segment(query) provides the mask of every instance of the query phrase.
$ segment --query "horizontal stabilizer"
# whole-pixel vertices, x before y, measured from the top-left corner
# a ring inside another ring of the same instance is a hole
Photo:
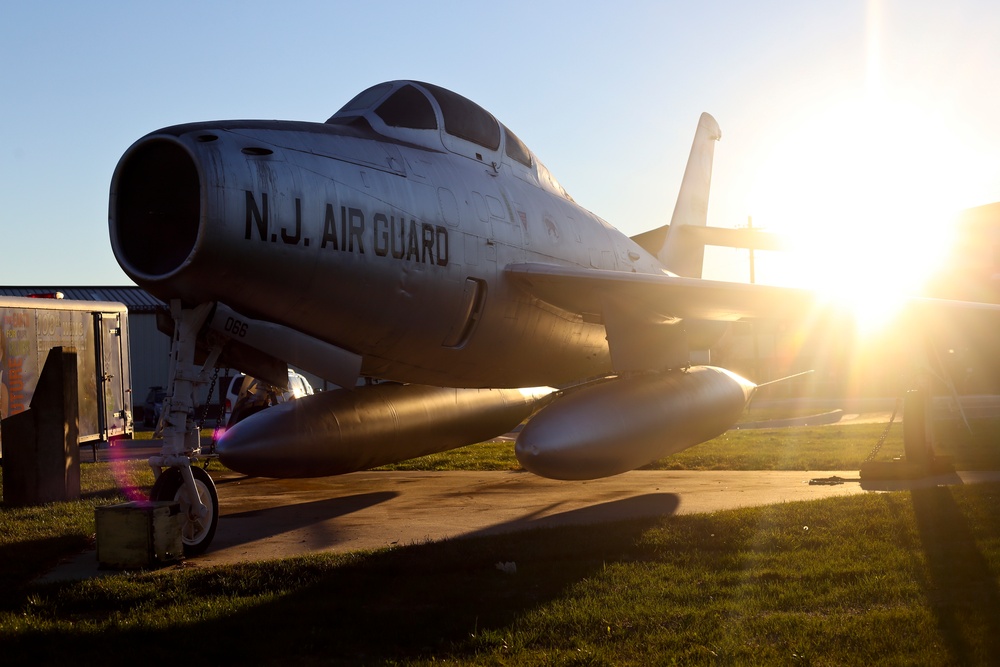
[[[792,247],[786,238],[773,233],[747,228],[736,228],[684,226],[676,230],[681,236],[689,236],[691,240],[702,245],[759,250],[780,251],[788,250]],[[630,239],[655,256],[662,246],[669,230],[669,224],[634,236]]]

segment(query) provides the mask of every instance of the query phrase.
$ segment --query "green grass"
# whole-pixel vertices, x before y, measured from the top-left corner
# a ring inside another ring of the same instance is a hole
[[[0,652],[7,664],[99,663],[104,664],[162,664],[182,659],[190,664],[474,664],[497,665],[744,664],[991,664],[1000,658],[1000,513],[1000,485],[984,485],[853,497],[744,510],[458,540],[379,551],[139,575],[123,575],[34,589],[0,612]],[[500,573],[496,562],[515,562],[516,574]]]
[[[413,471],[438,470],[468,470],[487,471],[520,470],[521,468],[514,454],[514,442],[506,440],[493,440],[486,442],[408,460],[376,468],[378,470]]]
[[[841,425],[729,431],[712,440],[650,464],[646,469],[697,470],[856,470],[872,451],[884,429],[884,424]],[[959,422],[943,422],[937,425],[937,453],[951,457],[957,468],[964,470],[1000,470],[1000,422],[992,420],[972,421],[972,433]],[[520,470],[511,441],[497,440],[406,461],[381,468],[385,470]],[[904,455],[902,424],[894,424],[875,460],[887,461]]]
[[[845,425],[728,431],[715,439],[656,462],[648,467],[660,469],[812,470],[856,470],[872,451],[885,429],[885,424],[852,424]],[[958,421],[939,422],[935,426],[935,453],[952,459],[956,468],[963,470],[1000,470],[1000,420],[978,420],[971,422],[971,431]],[[902,424],[895,424],[889,429],[889,434],[874,460],[887,461],[904,456]]]
[[[653,469],[736,470],[844,470],[857,469],[873,450],[885,428],[885,424],[859,424],[854,425],[742,430],[729,431],[710,441],[658,461],[646,467]],[[894,425],[877,456],[877,460],[890,460],[903,454],[902,426]]]
[[[153,440],[154,431],[150,429],[141,429],[139,430],[135,430],[132,436],[133,440]],[[211,428],[204,428],[199,431],[202,438],[211,438],[215,429]]]
[[[28,582],[60,559],[93,543],[95,506],[122,501],[121,480],[147,490],[153,479],[144,460],[123,465],[81,464],[83,500],[31,508],[0,508],[0,654],[5,664],[164,662],[278,664],[426,664],[445,660],[462,664],[987,664],[1000,662],[1000,486],[952,487],[726,512],[460,540],[381,551],[322,556],[200,570],[188,567],[147,574],[118,574],[86,582],[40,586]],[[881,424],[731,432],[654,465],[667,468],[856,469],[882,432]],[[939,426],[940,452],[953,456],[961,469],[1000,469],[1000,425],[979,421],[970,434],[957,425]],[[512,442],[485,443],[405,464],[414,469],[507,469],[516,467]],[[902,453],[902,428],[896,425],[878,458],[885,460]],[[516,562],[517,574],[498,572],[496,562]]]
[[[112,465],[106,464],[80,463],[82,498],[78,501],[53,503],[39,506],[15,508],[3,506],[0,510],[0,603],[4,593],[16,590],[28,581],[51,568],[63,557],[83,550],[94,543],[95,531],[95,507],[126,501],[122,489],[129,486],[135,487],[138,492],[147,494],[153,482],[152,472],[146,461],[128,461]],[[0,490],[4,480],[0,469]]]

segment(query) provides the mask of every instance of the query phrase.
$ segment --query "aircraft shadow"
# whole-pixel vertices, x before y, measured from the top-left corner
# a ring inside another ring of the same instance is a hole
[[[76,657],[107,656],[106,646],[134,647],[170,644],[172,651],[197,655],[197,663],[286,664],[288,647],[308,647],[309,655],[325,664],[378,664],[445,655],[474,657],[481,648],[488,652],[504,639],[505,630],[617,562],[662,559],[654,540],[647,543],[642,535],[676,512],[680,502],[675,494],[655,493],[552,514],[552,508],[478,531],[474,536],[353,555],[346,560],[314,563],[304,569],[264,563],[245,563],[225,568],[223,577],[215,567],[193,572],[184,595],[218,594],[222,587],[240,596],[246,581],[253,582],[254,593],[267,593],[273,580],[281,591],[289,574],[303,578],[297,590],[198,622],[198,633],[178,633],[174,627],[153,630],[117,625],[100,636],[81,635],[60,643],[70,646]],[[912,490],[916,531],[900,531],[913,557],[913,567],[954,664],[987,664],[1000,650],[1000,592],[989,565],[976,545],[976,533],[995,534],[1000,515],[969,515],[947,486]],[[315,513],[348,512],[387,499],[384,493],[309,504]],[[26,653],[51,647],[52,635],[39,633],[18,638],[14,648]],[[231,515],[248,519],[286,510],[277,508]],[[497,568],[499,563],[516,563],[516,575]],[[960,596],[942,594],[958,589]],[[301,505],[289,509],[299,515]]]
[[[351,514],[388,501],[399,495],[395,492],[381,491],[331,498],[297,504],[251,510],[220,516],[217,532],[213,541],[213,550],[219,550],[269,538],[298,529],[323,525],[327,520]],[[336,529],[332,528],[321,530],[317,528],[311,532],[310,547],[318,549],[334,545],[339,541]]]
[[[860,479],[860,485],[863,490],[870,491],[913,491],[936,487],[942,485],[951,485],[960,486],[964,484],[962,478],[954,472],[944,474],[913,479],[902,479],[898,480]]]
[[[316,582],[276,602],[216,621],[203,629],[212,636],[232,638],[234,632],[268,656],[274,651],[257,636],[262,632],[281,637],[284,642],[316,642],[316,633],[322,634],[330,662],[340,664],[371,664],[431,656],[442,649],[464,653],[477,634],[505,629],[530,610],[546,604],[628,554],[629,559],[645,557],[635,544],[645,532],[676,512],[681,500],[675,493],[652,493],[555,513],[549,508],[459,537],[369,554],[355,565],[333,569]],[[497,566],[514,563],[516,574]],[[240,646],[243,639],[228,644]]]
[[[974,525],[965,511],[957,503],[949,487],[916,488],[912,492],[912,502],[923,553],[926,559],[926,571],[929,578],[922,582],[929,605],[936,618],[939,630],[956,664],[984,664],[1000,657],[1000,618],[996,615],[1000,606],[1000,592],[995,574],[976,544]],[[976,517],[975,522],[1000,522],[1000,517]],[[986,650],[985,655],[973,651],[976,646]],[[995,534],[997,528],[990,528],[990,534]]]
[[[677,510],[678,498],[670,494],[652,494],[544,516],[527,517],[489,528],[475,539],[465,537],[352,555],[341,561],[318,562],[305,568],[254,562],[192,571],[185,586],[188,596],[217,595],[224,586],[238,596],[250,581],[255,594],[266,594],[272,585],[284,590],[289,573],[302,578],[297,590],[199,621],[197,633],[177,633],[176,626],[159,629],[129,627],[123,623],[96,636],[83,635],[58,644],[80,662],[91,656],[117,664],[106,647],[120,647],[115,655],[132,661],[140,646],[171,645],[163,660],[180,654],[196,656],[195,664],[287,664],[289,646],[297,656],[303,648],[324,664],[374,664],[432,657],[443,652],[473,655],[478,641],[488,641],[530,611],[543,606],[617,561],[658,557],[654,546],[642,547],[641,535]],[[344,513],[388,498],[384,493],[313,503],[310,514]],[[43,632],[19,637],[10,648],[25,655],[39,651],[52,658],[53,640]],[[285,519],[302,522],[302,506],[241,513],[247,524],[258,524],[261,515],[286,513]],[[516,563],[516,575],[499,570],[496,563]]]
[[[549,513],[555,506],[541,510],[515,520],[492,526],[469,534],[463,537],[474,537],[527,530],[544,529],[569,526],[582,526],[638,519],[652,519],[674,515],[680,504],[680,496],[672,493],[653,493],[639,496],[634,496],[557,513]]]

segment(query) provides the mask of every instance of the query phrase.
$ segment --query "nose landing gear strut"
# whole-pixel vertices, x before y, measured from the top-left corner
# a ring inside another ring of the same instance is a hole
[[[190,416],[196,403],[195,392],[198,387],[210,383],[210,375],[221,352],[221,344],[214,344],[203,366],[195,363],[196,340],[199,331],[213,309],[214,303],[204,303],[192,309],[182,308],[180,300],[172,300],[171,312],[174,322],[169,380],[160,423],[157,428],[164,435],[160,454],[149,459],[156,479],[150,495],[151,500],[179,501],[181,511],[181,530],[185,556],[199,555],[207,549],[215,533],[218,520],[218,496],[214,482],[204,469],[192,466],[201,455],[200,432]]]

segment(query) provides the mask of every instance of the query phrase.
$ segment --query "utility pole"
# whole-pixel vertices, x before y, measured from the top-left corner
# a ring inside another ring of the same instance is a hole
[[[759,352],[759,339],[757,331],[757,321],[751,321],[753,343],[754,365],[754,369],[755,381],[760,382],[764,380],[761,376],[761,368]],[[752,241],[749,248],[749,279],[751,284],[755,284],[755,252]],[[752,216],[748,216],[748,230],[753,230]]]

